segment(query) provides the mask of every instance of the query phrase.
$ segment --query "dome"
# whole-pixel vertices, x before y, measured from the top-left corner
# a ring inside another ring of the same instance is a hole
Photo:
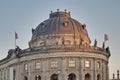
[[[63,12],[60,12],[59,11],[57,12],[52,13],[52,11],[50,15],[49,14],[49,19],[46,20],[40,23],[36,28],[37,29],[32,29],[32,38],[30,42],[31,45],[33,41],[33,43],[37,41],[36,40],[36,38],[38,42],[40,45],[40,42],[42,40],[41,38],[44,36],[44,37],[46,36],[50,37],[54,37],[58,38],[59,37],[63,38],[68,35],[70,39],[70,37],[71,37],[75,39],[80,39],[86,43],[86,44],[90,44],[90,40],[88,36],[87,29],[86,31],[86,26],[84,23],[83,25],[79,22],[76,20],[72,18],[71,17],[70,12],[65,12],[67,11]],[[37,45],[38,47],[39,45],[37,44],[36,42]],[[38,39],[39,39],[41,40],[39,41]],[[34,47],[36,47],[35,45]]]

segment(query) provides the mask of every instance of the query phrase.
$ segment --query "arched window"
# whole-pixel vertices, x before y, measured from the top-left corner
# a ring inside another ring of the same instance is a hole
[[[24,76],[24,80],[28,80],[28,77],[26,76]]]
[[[58,75],[57,74],[53,74],[52,76],[51,74],[51,79],[49,80],[58,80]]]
[[[99,69],[101,65],[100,62],[97,62],[97,68]]]
[[[76,80],[76,75],[73,73],[72,73],[68,75],[68,80]]]
[[[85,80],[91,80],[91,78],[90,74],[86,73],[88,74],[85,74]]]
[[[41,80],[41,76],[40,75],[36,75],[35,80]]]
[[[26,70],[27,72],[28,68],[28,64],[24,64],[24,70]]]
[[[101,77],[99,73],[97,76],[97,80],[101,80]]]

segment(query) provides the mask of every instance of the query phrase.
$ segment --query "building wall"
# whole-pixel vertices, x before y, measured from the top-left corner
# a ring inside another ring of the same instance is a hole
[[[76,80],[85,80],[85,76],[87,73],[90,74],[90,80],[95,80],[97,79],[97,75],[100,74],[101,79],[104,80],[108,80],[107,76],[108,59],[106,55],[104,54],[99,53],[83,52],[58,52],[54,53],[46,53],[40,54],[42,53],[36,53],[28,55],[23,56],[23,57],[11,59],[10,61],[1,65],[0,66],[0,80],[10,80],[10,68],[14,68],[12,69],[15,70],[15,73],[12,74],[14,75],[13,78],[15,75],[15,80],[24,80],[24,77],[28,77],[28,80],[35,80],[35,78],[38,74],[39,75],[41,76],[41,80],[51,80],[51,75],[56,74],[58,75],[58,79],[61,80],[68,80],[68,75],[72,73],[75,74],[76,78]],[[90,67],[85,67],[85,61],[90,61]],[[36,69],[36,66],[37,62],[40,66],[40,69]],[[25,65],[27,65],[27,69],[25,71]],[[98,62],[100,63],[99,68],[98,67]]]

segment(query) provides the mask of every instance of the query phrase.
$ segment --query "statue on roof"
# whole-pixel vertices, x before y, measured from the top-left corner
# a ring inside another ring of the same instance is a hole
[[[17,57],[18,55],[19,57],[19,55],[21,52],[21,50],[19,46],[16,46],[15,52]]]
[[[105,42],[103,42],[102,48],[104,51],[105,47]]]
[[[106,51],[109,55],[110,57],[110,54],[109,45],[106,49]]]
[[[98,46],[97,45],[97,40],[95,39],[94,43],[94,47]]]

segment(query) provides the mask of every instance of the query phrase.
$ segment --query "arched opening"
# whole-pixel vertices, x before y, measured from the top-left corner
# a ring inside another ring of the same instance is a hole
[[[35,78],[35,80],[41,80],[41,76],[40,75],[36,75]]]
[[[97,80],[101,80],[101,77],[99,73],[97,76]]]
[[[24,76],[24,80],[28,80],[28,77],[26,76]]]
[[[85,80],[91,80],[91,78],[90,74],[86,73],[88,74],[85,74]]]
[[[68,75],[68,80],[76,80],[76,75],[73,73],[72,73]]]
[[[53,74],[52,76],[51,74],[51,79],[49,80],[58,80],[58,75],[57,74]]]

